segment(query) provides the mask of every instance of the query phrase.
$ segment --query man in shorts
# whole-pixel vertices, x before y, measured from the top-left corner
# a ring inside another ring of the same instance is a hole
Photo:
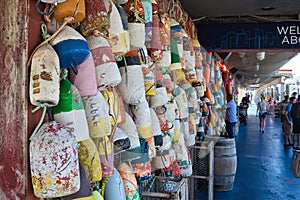
[[[289,96],[287,95],[285,95],[284,98],[280,103],[280,107],[281,121],[283,124],[285,117],[286,106],[289,104]]]
[[[293,123],[292,123],[293,121],[291,115],[291,110],[292,106],[295,102],[295,97],[291,97],[290,96],[288,105],[286,106],[284,119],[283,120],[284,141],[284,147],[289,147],[293,146],[293,144],[291,140],[292,129]]]
[[[264,133],[264,131],[266,124],[267,108],[267,103],[264,96],[262,94],[260,102],[258,102],[257,106],[256,117],[258,112],[259,113],[260,125],[260,132],[263,133]]]

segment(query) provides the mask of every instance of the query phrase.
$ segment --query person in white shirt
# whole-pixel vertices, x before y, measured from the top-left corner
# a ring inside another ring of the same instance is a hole
[[[267,108],[267,103],[264,96],[261,96],[261,98],[260,102],[258,102],[256,114],[257,117],[257,113],[259,113],[260,125],[260,132],[263,133],[264,133],[265,126],[266,124]]]

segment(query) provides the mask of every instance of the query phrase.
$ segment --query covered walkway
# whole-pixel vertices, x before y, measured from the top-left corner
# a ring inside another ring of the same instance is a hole
[[[249,114],[247,126],[241,125],[236,141],[237,159],[237,170],[233,190],[228,192],[214,192],[214,200],[295,200],[300,200],[300,179],[295,178],[291,170],[291,165],[294,155],[292,148],[284,148],[283,143],[283,138],[280,120],[272,115],[267,115],[267,123],[265,133],[261,134],[259,131],[259,118],[255,117],[256,105],[252,104],[249,108],[248,113]],[[207,199],[205,192],[200,188],[196,189],[195,200]]]

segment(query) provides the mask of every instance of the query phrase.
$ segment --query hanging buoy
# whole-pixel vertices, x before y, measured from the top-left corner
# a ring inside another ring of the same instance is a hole
[[[111,123],[110,125],[111,118],[109,115],[109,109],[103,96],[98,90],[96,96],[90,96],[82,97],[82,99],[87,120],[89,130],[89,134],[92,139],[95,138],[99,138],[105,136],[107,136],[111,134]]]
[[[73,28],[69,26],[65,26],[57,35],[53,40],[51,44],[57,53],[59,57],[60,64],[60,68],[73,68],[81,64],[89,57],[90,53],[90,52],[86,39],[78,32]]]
[[[108,39],[112,49],[112,52],[116,55],[123,55],[129,51],[130,49],[130,42],[128,28],[128,22],[126,13],[123,7],[117,4],[115,5],[112,1],[112,10],[110,16],[110,27],[108,31],[109,32]]]
[[[86,16],[86,12],[85,1],[83,0],[67,0],[62,3],[59,3],[56,8],[54,12],[54,17],[56,21],[61,23],[64,21],[65,17],[74,17],[73,23],[81,22],[85,17]]]
[[[124,163],[119,164],[119,166],[117,167],[121,177],[124,183],[126,198],[128,200],[140,200],[139,192],[136,178],[135,177],[133,170],[127,163],[123,162]]]
[[[101,36],[95,37],[97,36],[90,36],[86,38],[92,55],[95,63],[96,76],[98,88],[103,87],[103,88],[108,86],[109,85],[115,86],[119,84],[121,81],[121,76],[116,61],[109,43],[108,40]]]
[[[113,176],[109,177],[109,181],[107,182],[105,186],[104,197],[105,200],[125,200],[126,198],[124,184],[122,179],[118,171],[114,168]]]
[[[30,161],[30,166],[32,182],[34,193],[35,196],[41,198],[52,198],[70,195],[76,192],[80,189],[80,178],[78,154],[76,138],[63,124],[55,121],[51,121],[43,124],[31,141],[29,149]]]
[[[70,74],[70,81],[75,85],[79,92],[82,97],[85,96],[92,96],[96,95],[97,91],[97,87],[96,76],[94,60],[91,54],[90,55],[87,60],[77,67],[78,71],[77,70],[77,74],[73,69],[69,70]]]
[[[54,120],[55,120],[64,124],[76,137],[78,141],[85,140],[89,138],[89,133],[88,126],[84,109],[81,97],[77,89],[74,85],[72,85],[70,81],[66,79],[62,79],[60,82],[60,95],[59,104],[53,108]]]
[[[54,49],[49,45],[44,45],[37,50],[34,54],[32,58],[31,68],[30,73],[30,81],[29,86],[30,92],[29,90],[30,101],[33,105],[37,106],[42,103],[46,103],[50,106],[54,106],[58,104],[59,98],[59,82],[60,66],[58,56]]]

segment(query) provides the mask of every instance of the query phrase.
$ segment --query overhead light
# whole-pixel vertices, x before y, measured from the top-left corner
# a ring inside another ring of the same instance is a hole
[[[274,10],[276,8],[267,6],[266,7],[262,7],[261,10],[265,11]]]
[[[256,54],[256,58],[260,61],[264,60],[265,58],[265,52],[257,52]]]
[[[257,74],[254,74],[254,77],[257,77]]]
[[[240,58],[244,58],[244,57],[246,53],[244,52],[238,52],[238,54]]]
[[[252,88],[259,88],[260,86],[260,84],[254,84],[249,86]]]

